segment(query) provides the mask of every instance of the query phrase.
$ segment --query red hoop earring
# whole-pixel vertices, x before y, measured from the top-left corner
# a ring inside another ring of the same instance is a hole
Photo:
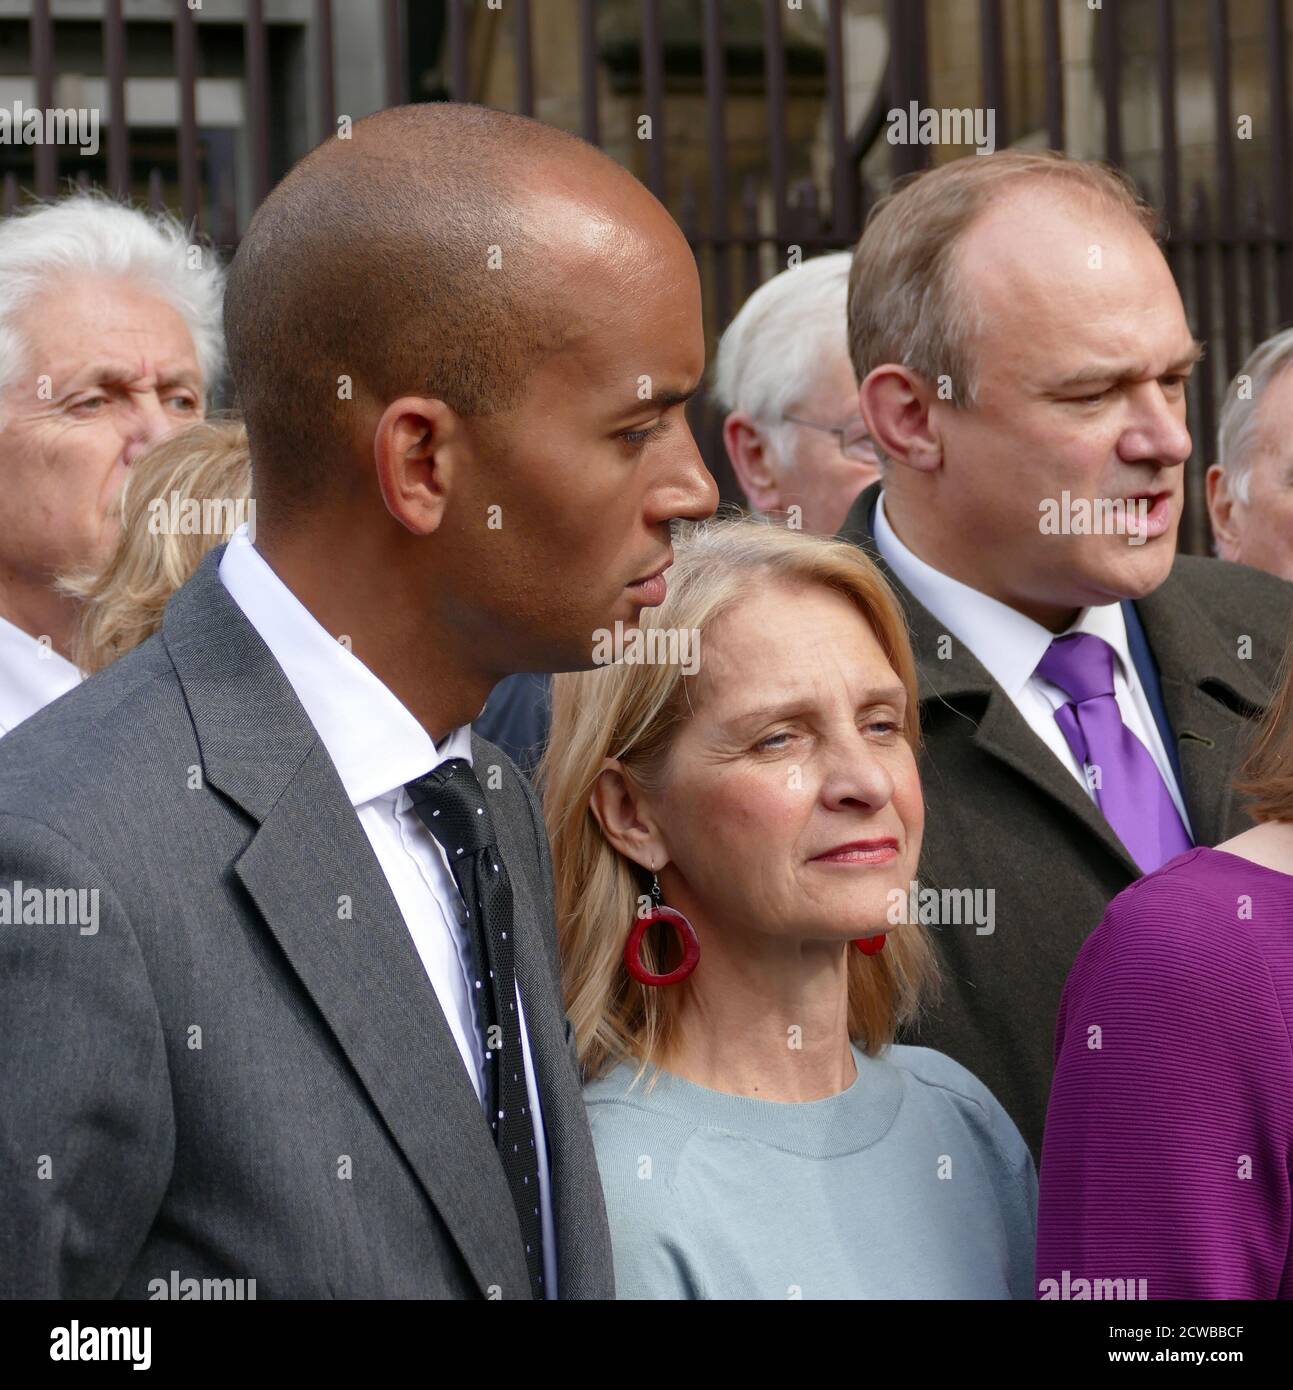
[[[863,955],[874,956],[884,949],[888,933],[881,933],[866,938],[856,939],[852,943]]]
[[[700,954],[699,940],[693,926],[683,914],[661,903],[658,876],[653,872],[652,896],[655,904],[645,915],[637,918],[630,932],[624,948],[624,960],[626,968],[633,979],[646,986],[663,986],[675,984],[687,978],[696,967]],[[675,969],[663,974],[652,973],[643,966],[639,957],[640,942],[647,929],[655,922],[665,922],[675,929],[683,953],[681,962]]]

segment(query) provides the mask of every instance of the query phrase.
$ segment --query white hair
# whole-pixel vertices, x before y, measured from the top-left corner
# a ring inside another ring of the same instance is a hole
[[[848,279],[853,253],[839,252],[818,257],[781,272],[757,289],[747,300],[720,338],[714,367],[713,394],[726,413],[741,410],[780,436],[785,433],[781,418],[786,409],[809,392],[824,357],[834,353],[847,360]]]
[[[1293,365],[1293,328],[1283,330],[1262,342],[1254,349],[1228,388],[1219,416],[1217,460],[1226,478],[1230,494],[1243,505],[1250,501],[1250,477],[1258,427],[1258,406],[1268,386],[1289,367]]]
[[[103,194],[86,192],[54,202],[34,205],[0,220],[0,397],[21,376],[30,347],[14,322],[23,308],[48,288],[55,277],[84,274],[122,278],[154,292],[180,314],[189,329],[205,387],[210,393],[223,371],[225,353],[221,319],[224,274],[210,247],[202,247],[200,268],[190,264],[191,240],[175,217],[128,208]]]

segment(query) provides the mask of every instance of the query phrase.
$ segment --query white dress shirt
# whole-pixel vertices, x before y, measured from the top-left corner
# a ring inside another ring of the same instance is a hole
[[[78,669],[50,646],[43,643],[0,616],[0,737],[9,732],[21,722],[80,683],[82,677]]]
[[[940,572],[918,557],[898,538],[887,518],[882,491],[877,505],[873,533],[880,556],[911,593],[953,636],[968,648],[1008,696],[1033,732],[1047,745],[1093,801],[1097,799],[1055,718],[1055,712],[1070,700],[1061,688],[1035,674],[1036,667],[1057,635],[1007,605]],[[1114,693],[1123,721],[1150,753],[1188,831],[1190,825],[1185,805],[1130,651],[1124,615],[1118,602],[1083,609],[1066,633],[1092,633],[1107,642],[1114,650]]]
[[[327,633],[254,548],[243,525],[234,534],[220,563],[220,578],[240,609],[262,637],[299,699],[332,760],[394,896],[483,1107],[485,1100],[483,1030],[470,983],[473,973],[471,942],[460,919],[463,903],[443,849],[415,813],[404,785],[453,757],[472,761],[469,723],[456,728],[437,746],[423,727],[387,687],[337,639]],[[518,984],[517,1000],[527,1087],[537,1150],[547,1298],[557,1298],[555,1241],[548,1162],[540,1102]]]

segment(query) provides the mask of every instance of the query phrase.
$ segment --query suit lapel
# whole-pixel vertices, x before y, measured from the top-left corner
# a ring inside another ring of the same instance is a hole
[[[529,1283],[518,1229],[511,1218],[512,1202],[483,1113],[435,993],[372,849],[333,765],[279,666],[218,579],[219,546],[167,608],[163,635],[189,704],[201,752],[203,776],[260,824],[233,868],[450,1233],[483,1293],[493,1284],[528,1298]]]
[[[1140,876],[1138,867],[1095,804],[1064,765],[1036,735],[1011,700],[965,645],[954,638],[904,588],[888,568],[883,571],[907,607],[920,676],[922,725],[928,725],[934,704],[956,710],[973,719],[978,710],[973,741],[976,746],[1065,808],[1132,876]],[[947,660],[938,659],[939,642],[945,636],[952,646]]]
[[[609,1249],[603,1196],[578,1075],[566,1036],[561,987],[544,941],[545,932],[555,938],[550,890],[532,870],[537,861],[529,808],[523,790],[504,779],[503,806],[491,810],[513,888],[516,931],[515,965],[549,1153],[549,1168],[558,1263],[558,1296],[564,1299],[593,1293],[607,1297],[608,1288],[593,1288],[586,1282],[589,1271],[598,1267],[581,1246],[581,1238],[598,1239]],[[496,759],[492,747],[473,735],[473,758],[479,769]],[[482,785],[488,787],[487,778],[479,773]]]
[[[965,644],[956,639],[911,594],[884,562],[874,543],[870,520],[881,487],[874,483],[857,498],[840,536],[862,546],[879,567],[906,612],[919,674],[922,726],[927,728],[936,707],[950,711],[976,725],[973,740],[976,746],[1066,809],[1133,877],[1141,872],[1095,804],[1051,750],[1032,731],[1017,708]]]
[[[1134,604],[1151,656],[1157,668],[1164,706],[1174,734],[1183,795],[1196,845],[1214,845],[1246,825],[1232,781],[1232,770],[1241,764],[1251,720],[1260,716],[1271,697],[1249,661],[1241,660],[1236,647],[1237,634],[1222,633],[1186,591],[1174,572],[1162,586]],[[875,548],[870,522],[881,487],[874,483],[854,502],[840,535],[860,545],[875,559],[907,610],[921,678],[922,717],[933,700],[948,704],[969,700],[982,711],[975,736],[978,745],[1070,810],[1135,877],[1140,872],[1095,806],[1061,764],[1035,736],[1004,693],[967,649],[953,639],[950,660],[937,659],[942,628],[886,567]]]
[[[1159,675],[1164,703],[1176,737],[1184,797],[1197,844],[1214,846],[1246,824],[1233,783],[1233,770],[1242,764],[1252,720],[1260,716],[1271,697],[1249,662],[1239,659],[1235,634],[1224,634],[1171,576],[1165,584],[1136,605]]]

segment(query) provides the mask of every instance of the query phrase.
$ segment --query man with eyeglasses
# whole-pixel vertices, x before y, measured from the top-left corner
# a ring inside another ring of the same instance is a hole
[[[783,271],[752,294],[720,339],[714,375],[714,394],[726,412],[723,439],[735,476],[750,507],[813,533],[832,534],[839,528],[858,494],[879,475],[881,466],[858,408],[857,387],[847,348],[847,292],[851,253],[831,253]]]

